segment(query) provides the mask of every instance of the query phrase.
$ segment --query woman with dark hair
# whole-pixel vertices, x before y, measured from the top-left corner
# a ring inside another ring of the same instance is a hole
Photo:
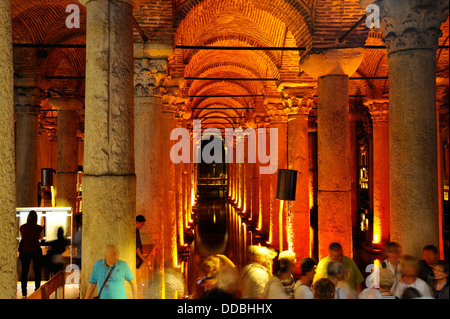
[[[21,261],[22,268],[21,275],[21,287],[23,298],[26,298],[27,294],[27,286],[28,276],[31,260],[33,261],[35,281],[35,291],[40,287],[41,279],[41,265],[42,251],[39,240],[43,238],[43,227],[37,224],[37,213],[33,210],[28,213],[27,222],[20,227],[20,231],[22,239],[19,248],[19,258]]]
[[[335,286],[333,282],[330,279],[326,278],[322,278],[317,281],[313,284],[314,299],[335,299]]]
[[[436,264],[433,269],[434,276],[433,293],[435,299],[449,299],[449,287],[448,282],[449,266],[448,262],[443,260],[439,260]]]

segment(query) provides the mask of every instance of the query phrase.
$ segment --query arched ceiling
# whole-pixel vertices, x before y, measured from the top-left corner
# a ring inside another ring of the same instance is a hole
[[[193,117],[224,117],[214,119],[214,123],[224,123],[223,128],[231,123],[242,122],[256,113],[261,115],[265,113],[264,97],[280,97],[277,87],[282,83],[309,83],[316,86],[316,80],[299,70],[299,59],[306,50],[224,50],[180,49],[175,45],[254,47],[324,47],[337,45],[337,39],[350,28],[364,13],[357,0],[342,1],[320,0],[162,0],[156,1],[148,0],[134,10],[134,16],[140,29],[147,37],[147,43],[174,46],[173,54],[169,60],[169,72],[180,77],[236,78],[277,79],[256,81],[230,80],[186,80],[182,92],[192,110]],[[80,4],[81,26],[78,30],[65,27],[66,5],[80,3],[73,0],[12,0],[13,35],[15,64],[14,68],[16,77],[36,77],[43,89],[51,89],[70,96],[84,97],[84,80],[86,57],[84,48],[18,47],[17,44],[85,44],[86,30],[86,20],[85,7]],[[382,49],[367,49],[362,64],[353,76],[365,79],[350,81],[350,94],[364,96],[368,98],[388,98],[389,92],[388,72],[386,51]],[[379,32],[369,32],[365,26],[361,25],[345,39],[343,44],[348,46],[359,45],[365,41],[367,45],[383,45]],[[448,95],[448,76],[449,48],[437,50],[438,85],[447,87],[438,91]],[[443,35],[439,40],[439,44],[449,46],[448,18],[441,28]],[[199,95],[253,95],[246,97],[191,97]],[[143,42],[143,38],[135,31],[134,42]],[[366,79],[370,77],[381,77],[381,79]]]

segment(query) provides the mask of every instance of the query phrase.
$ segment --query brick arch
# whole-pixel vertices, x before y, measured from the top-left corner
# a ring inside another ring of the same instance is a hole
[[[271,77],[279,77],[279,70],[277,66],[281,64],[281,57],[280,53],[276,53],[269,51],[226,51],[228,52],[220,51],[215,51],[197,50],[195,49],[186,51],[186,60],[183,62],[187,65],[185,69],[185,74],[191,74],[195,69],[200,68],[214,60],[223,61],[251,61],[252,67],[257,69],[259,73],[265,73],[270,74]],[[231,46],[247,46],[249,43],[231,36],[220,38],[220,39],[215,38],[212,42],[204,43],[216,46],[226,45]]]
[[[13,5],[17,14],[13,17],[13,21],[17,19],[22,24],[29,30],[33,43],[45,43],[45,39],[48,37],[52,30],[60,30],[59,33],[67,33],[67,29],[65,25],[65,20],[68,14],[65,11],[67,5],[75,3],[72,1],[60,1],[56,2],[48,1],[30,1],[29,5],[24,7]],[[80,15],[81,21],[86,20],[82,17],[85,16],[85,7],[80,4]],[[21,8],[23,11],[18,12]],[[85,29],[85,22],[84,24],[84,31]]]
[[[263,21],[263,19],[270,19],[269,16],[282,21],[293,34],[296,40],[298,46],[309,46],[311,41],[311,31],[313,28],[313,14],[314,0],[262,0],[258,1],[242,0],[188,0],[183,2],[178,2],[176,9],[175,20],[175,24],[178,28],[177,33],[181,30],[183,33],[184,25],[203,25],[207,23],[222,10],[227,7],[232,6],[240,8],[247,13],[252,13]],[[203,16],[196,21],[196,17]],[[176,34],[175,39],[178,39]]]

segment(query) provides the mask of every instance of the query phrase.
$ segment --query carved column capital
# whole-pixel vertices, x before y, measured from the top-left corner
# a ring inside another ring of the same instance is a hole
[[[167,75],[166,72],[168,64],[167,59],[153,59],[144,58],[140,59],[134,59],[134,95],[139,97],[160,96]]]
[[[284,108],[281,108],[276,105],[269,105],[267,109],[267,114],[269,119],[272,124],[281,123],[287,123],[288,117],[287,119],[287,114]]]
[[[372,100],[365,103],[367,106],[371,115],[373,121],[376,122],[387,122],[389,118],[389,101],[387,100]]]
[[[40,100],[39,95],[39,89],[36,87],[14,87],[14,106],[15,112],[26,113],[30,113],[37,114],[40,108],[39,101]]]
[[[380,8],[380,20],[381,24],[380,28],[383,34],[383,40],[386,45],[388,54],[398,51],[412,49],[426,49],[437,50],[438,46],[438,40],[442,33],[440,29],[441,25],[446,19],[448,15],[449,5],[449,0],[382,0],[377,2]]]
[[[284,107],[284,109],[287,115],[308,115],[312,107],[314,93],[312,88],[297,88],[284,88],[281,94],[282,98],[281,101]]]

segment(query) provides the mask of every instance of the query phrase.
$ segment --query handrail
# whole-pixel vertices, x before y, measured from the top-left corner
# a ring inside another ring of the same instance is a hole
[[[39,289],[34,292],[34,293],[27,297],[27,299],[49,299],[50,295],[52,295],[55,291],[56,293],[56,297],[58,300],[58,288],[59,290],[62,286],[62,299],[64,299],[64,288],[66,280],[66,273],[63,269],[57,273],[47,282],[39,287]]]

